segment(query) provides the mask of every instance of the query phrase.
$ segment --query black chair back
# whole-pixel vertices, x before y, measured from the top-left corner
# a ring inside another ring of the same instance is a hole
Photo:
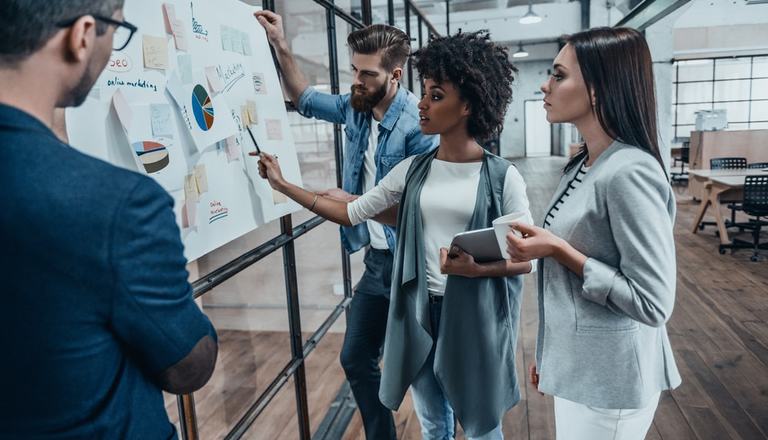
[[[757,162],[755,163],[750,163],[747,168],[752,169],[759,169],[768,168],[768,162]]]
[[[744,188],[743,211],[747,214],[753,216],[768,216],[768,175],[763,176],[746,176],[745,181]]]
[[[719,157],[710,159],[710,168],[713,170],[738,169],[747,168],[747,159],[743,157]]]

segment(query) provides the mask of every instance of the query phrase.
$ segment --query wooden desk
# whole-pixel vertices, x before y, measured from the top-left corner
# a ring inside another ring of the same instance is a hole
[[[708,196],[709,182],[711,178],[720,177],[762,175],[766,175],[766,172],[759,169],[751,169],[746,168],[742,169],[713,170],[709,169],[688,169],[689,179],[689,189],[693,198],[697,200],[706,200]],[[691,185],[690,182],[695,182],[695,185]],[[729,201],[732,199],[723,199]],[[692,191],[697,190],[695,193]]]
[[[697,233],[699,224],[702,220],[709,206],[713,205],[715,212],[715,216],[721,244],[726,245],[731,244],[722,214],[720,209],[720,205],[723,200],[739,200],[743,199],[743,188],[746,175],[764,175],[765,171],[759,170],[695,170],[701,172],[708,171],[712,174],[729,171],[742,171],[742,174],[734,174],[718,176],[713,175],[707,179],[706,188],[706,198],[702,198],[698,213],[695,218],[692,233]]]

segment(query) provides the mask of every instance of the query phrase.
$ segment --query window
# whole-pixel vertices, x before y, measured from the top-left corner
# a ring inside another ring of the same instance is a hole
[[[726,110],[729,130],[758,129],[768,127],[768,56],[747,56],[745,57],[723,58],[678,61],[674,63],[675,75],[673,101],[673,108],[675,136],[686,137],[690,135],[690,131],[695,129],[695,112],[701,110]]]

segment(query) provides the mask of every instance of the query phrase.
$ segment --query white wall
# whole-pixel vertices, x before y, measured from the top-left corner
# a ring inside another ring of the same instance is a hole
[[[747,5],[744,1],[736,2],[728,0],[694,0],[674,23],[674,56],[679,59],[747,55],[768,53],[768,4]]]
[[[671,61],[674,56],[674,41],[671,37],[674,33],[674,27],[679,18],[686,14],[690,4],[678,9],[663,19],[646,29],[645,34],[654,63],[654,71],[658,117],[658,128],[660,140],[660,152],[666,166],[669,167],[670,151],[674,134],[674,129],[673,125],[674,117],[672,106],[674,71]]]
[[[500,142],[501,157],[523,157],[525,153],[525,121],[524,102],[528,99],[543,99],[543,95],[540,91],[540,87],[547,77],[547,71],[551,66],[552,60],[514,62],[519,71],[513,86],[513,101],[510,106],[505,117],[504,128],[501,135]]]

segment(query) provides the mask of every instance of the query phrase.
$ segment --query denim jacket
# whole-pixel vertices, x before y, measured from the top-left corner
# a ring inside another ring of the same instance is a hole
[[[372,116],[371,112],[363,113],[355,111],[350,105],[350,94],[339,95],[327,94],[320,92],[309,86],[300,97],[298,105],[298,112],[305,117],[313,117],[334,123],[343,124],[346,137],[344,156],[342,189],[351,194],[360,195],[363,191],[363,166],[365,153],[368,148]],[[395,97],[380,123],[377,148],[375,156],[376,171],[375,184],[403,159],[409,156],[423,153],[434,149],[438,143],[438,136],[423,135],[420,130],[417,104],[419,99],[404,87],[400,86]],[[369,244],[370,239],[367,227],[364,223],[353,227],[341,227],[342,243],[349,252],[354,252]],[[384,224],[384,230],[389,248],[394,252],[395,246],[395,229]]]

